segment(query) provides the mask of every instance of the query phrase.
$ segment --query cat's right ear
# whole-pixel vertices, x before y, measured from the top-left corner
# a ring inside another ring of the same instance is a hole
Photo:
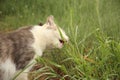
[[[47,28],[52,29],[56,29],[56,25],[54,21],[54,17],[52,15],[48,17],[46,23],[48,25]]]
[[[51,26],[54,25],[54,18],[51,14],[47,19],[46,23]]]

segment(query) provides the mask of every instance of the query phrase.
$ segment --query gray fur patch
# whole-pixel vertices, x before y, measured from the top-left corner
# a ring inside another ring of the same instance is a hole
[[[17,71],[18,70],[23,68],[30,62],[31,58],[32,60],[35,54],[32,47],[31,46],[31,45],[33,42],[34,41],[32,33],[31,34],[30,29],[33,27],[25,27],[21,28],[15,31],[3,34],[0,34],[0,63],[4,62],[7,58],[11,58],[11,60],[15,63]]]

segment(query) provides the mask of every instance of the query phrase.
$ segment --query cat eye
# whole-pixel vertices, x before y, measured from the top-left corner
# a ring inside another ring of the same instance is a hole
[[[63,43],[63,45],[65,41],[61,39],[59,39],[60,43]]]

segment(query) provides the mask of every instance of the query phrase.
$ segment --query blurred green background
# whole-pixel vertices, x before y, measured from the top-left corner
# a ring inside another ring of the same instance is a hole
[[[30,25],[35,25],[41,23],[39,22],[45,23],[46,19],[49,15],[53,15],[57,24],[62,27],[70,38],[70,42],[69,46],[65,46],[61,51],[54,51],[47,55],[47,60],[49,56],[51,61],[55,63],[60,65],[62,70],[66,73],[66,75],[71,77],[71,80],[119,80],[120,78],[120,25],[120,0],[0,0],[0,30],[1,32],[13,30],[23,26]],[[89,60],[87,61],[80,55],[87,55],[87,56]],[[90,63],[94,61],[96,62],[96,64],[92,63]],[[64,80],[62,76],[61,80]]]

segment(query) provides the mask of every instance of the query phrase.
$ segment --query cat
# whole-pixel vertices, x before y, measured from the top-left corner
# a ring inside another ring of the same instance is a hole
[[[10,80],[14,77],[16,73],[23,69],[28,65],[35,61],[36,56],[42,56],[43,52],[47,49],[62,48],[65,42],[68,42],[69,39],[65,32],[61,28],[56,25],[54,21],[54,17],[53,16],[49,16],[46,21],[45,24],[41,25],[42,24],[38,25],[26,27],[23,27],[14,31],[6,33],[4,33],[0,34],[0,80]],[[31,68],[34,64],[33,64],[17,77],[16,80],[28,80],[28,73],[26,72],[29,72]],[[62,37],[61,35],[62,33]]]

